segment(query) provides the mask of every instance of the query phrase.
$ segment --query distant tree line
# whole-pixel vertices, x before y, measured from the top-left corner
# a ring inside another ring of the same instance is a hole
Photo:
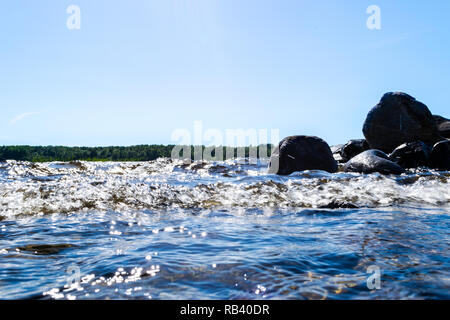
[[[0,161],[11,160],[36,162],[67,161],[74,161],[78,160],[87,161],[148,161],[155,160],[159,158],[170,158],[176,145],[137,145],[139,146],[119,147],[74,147],[52,146],[0,146]],[[251,157],[257,156],[263,158],[271,154],[272,148],[272,144],[252,147],[230,148],[223,147],[223,157],[227,158],[242,157],[240,156]],[[214,147],[196,146],[186,146],[187,150],[191,149],[190,156],[192,160],[201,153],[205,152],[215,156],[215,152]],[[182,152],[180,158],[184,155]],[[183,146],[176,146],[179,148]]]

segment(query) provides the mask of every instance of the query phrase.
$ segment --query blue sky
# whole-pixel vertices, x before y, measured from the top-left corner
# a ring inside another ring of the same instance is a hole
[[[83,146],[170,143],[173,130],[180,128],[192,130],[195,119],[202,121],[204,128],[229,129],[279,129],[281,137],[297,134],[318,135],[333,145],[362,137],[362,125],[368,111],[387,91],[405,91],[428,105],[433,113],[450,117],[448,100],[450,81],[449,1],[389,1],[215,0],[142,0],[124,1],[102,0],[10,0],[0,2],[0,145],[22,144]],[[68,15],[65,10],[71,3],[81,8],[81,30],[69,30],[66,26]],[[369,30],[365,24],[369,16],[365,11],[372,4],[381,8],[381,30]]]

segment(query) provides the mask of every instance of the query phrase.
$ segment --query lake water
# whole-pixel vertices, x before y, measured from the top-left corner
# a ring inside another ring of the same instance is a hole
[[[267,163],[247,163],[243,160],[220,162],[197,162],[190,165],[167,159],[138,163],[29,163],[12,161],[0,163],[0,299],[326,299],[450,299],[450,172],[418,170],[399,176],[366,175],[312,171],[282,177],[266,174]],[[328,209],[332,203],[346,203],[348,208]]]

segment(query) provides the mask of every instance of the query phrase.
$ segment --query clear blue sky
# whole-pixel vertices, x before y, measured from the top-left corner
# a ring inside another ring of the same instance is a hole
[[[362,136],[362,125],[368,111],[387,91],[405,91],[428,105],[433,113],[449,117],[450,67],[450,1],[373,0],[369,1],[287,0],[142,0],[123,1],[103,0],[9,0],[0,2],[0,145],[22,144],[83,146],[170,143],[173,130],[180,128],[192,129],[194,120],[202,120],[204,128],[231,129],[279,129],[282,137],[297,134],[318,135],[333,145]],[[374,4],[381,8],[382,30],[370,30],[366,27],[367,7]],[[81,30],[70,30],[66,27],[67,7],[73,3],[81,8]]]

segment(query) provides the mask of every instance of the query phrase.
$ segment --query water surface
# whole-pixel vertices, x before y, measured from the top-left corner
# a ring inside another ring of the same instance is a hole
[[[0,299],[318,299],[450,299],[450,253],[449,249],[450,205],[449,172],[418,170],[399,176],[366,175],[312,171],[281,177],[266,174],[266,163],[249,163],[242,159],[224,162],[198,162],[191,164],[165,159],[142,163],[32,163],[11,161],[0,164]],[[381,288],[370,290],[367,285],[368,268],[376,266],[381,272]]]

